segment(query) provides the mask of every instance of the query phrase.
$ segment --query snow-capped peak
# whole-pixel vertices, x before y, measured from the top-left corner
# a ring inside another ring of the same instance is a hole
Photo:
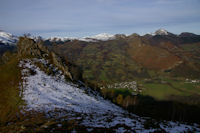
[[[75,37],[51,37],[46,40],[55,41],[60,41],[75,40],[84,41],[88,42],[103,41],[111,40],[115,38],[115,35],[110,34],[106,33],[100,33],[102,34],[98,34],[93,36],[81,37],[83,38]]]
[[[90,37],[86,37],[86,38],[98,40],[104,41],[112,39],[116,38],[114,37],[116,36],[111,34],[105,33],[100,33],[102,34],[98,34]]]
[[[164,29],[160,29],[156,31],[155,34],[156,35],[168,35],[169,32],[166,30]]]
[[[0,30],[0,42],[3,42],[1,43],[12,45],[16,44],[17,40],[18,42],[18,37],[15,36],[9,33],[7,33],[3,31]]]

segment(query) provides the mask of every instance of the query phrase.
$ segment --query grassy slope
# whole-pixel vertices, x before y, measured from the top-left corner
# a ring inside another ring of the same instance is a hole
[[[19,110],[19,108],[18,108],[21,103],[22,102],[20,97],[19,96],[19,83],[21,79],[20,74],[20,70],[18,66],[18,60],[14,55],[12,59],[7,62],[7,63],[0,66],[0,92],[1,90],[0,97],[0,120],[1,124],[8,122],[14,119],[16,114]]]
[[[126,51],[127,47],[127,43],[123,40],[114,40],[112,41],[102,42],[88,43],[84,42],[80,43],[72,42],[67,42],[64,44],[54,45],[52,49],[57,53],[61,55],[61,56],[65,56],[69,61],[78,66],[82,69],[83,79],[88,82],[91,82],[96,83],[94,82],[103,83],[112,83],[126,81],[131,81],[138,77],[148,77],[148,73],[139,65],[135,63]]]
[[[143,44],[141,41],[137,40],[136,41],[134,40],[133,42],[129,43],[129,47],[128,52],[133,59],[138,63],[142,64],[145,68],[156,70],[164,70],[169,68],[173,66],[179,62],[180,60],[181,59],[176,56],[167,51],[167,50],[159,48],[160,47],[156,47],[149,45]]]

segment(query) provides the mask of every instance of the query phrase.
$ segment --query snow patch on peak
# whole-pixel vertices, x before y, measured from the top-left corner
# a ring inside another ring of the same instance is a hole
[[[166,30],[164,29],[160,29],[156,31],[155,34],[156,35],[168,35],[169,32]]]
[[[18,42],[18,37],[15,36],[9,33],[3,32],[5,31],[0,30],[0,42],[1,42],[5,44],[13,45],[16,44],[17,40]]]

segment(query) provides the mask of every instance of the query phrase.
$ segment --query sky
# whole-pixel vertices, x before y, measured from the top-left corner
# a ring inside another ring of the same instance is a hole
[[[178,34],[182,32],[192,32],[200,35],[200,0],[0,0],[0,29],[16,35],[22,35],[26,33],[30,33],[33,35],[47,37],[53,36],[70,37],[80,37],[89,36],[101,33],[118,34],[129,34],[136,33],[140,34],[151,33],[160,28],[163,28],[173,33]]]

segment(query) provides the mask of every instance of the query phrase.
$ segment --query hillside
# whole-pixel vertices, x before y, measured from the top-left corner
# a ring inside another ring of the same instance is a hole
[[[141,36],[134,34],[129,36],[117,35],[113,39],[106,41],[99,41],[91,42],[75,40],[61,42],[57,42],[45,41],[45,45],[47,45],[49,49],[62,56],[66,58],[71,62],[81,68],[83,72],[83,80],[96,84],[109,84],[118,82],[129,81],[148,78],[152,78],[161,76],[168,77],[176,77],[189,78],[194,79],[199,78],[200,74],[199,52],[200,36],[192,34],[187,33],[183,33],[179,35],[172,34],[166,31],[169,34],[165,35],[156,34],[158,31],[153,35],[148,35]],[[185,71],[180,71],[182,69]],[[94,82],[98,81],[98,83]]]

